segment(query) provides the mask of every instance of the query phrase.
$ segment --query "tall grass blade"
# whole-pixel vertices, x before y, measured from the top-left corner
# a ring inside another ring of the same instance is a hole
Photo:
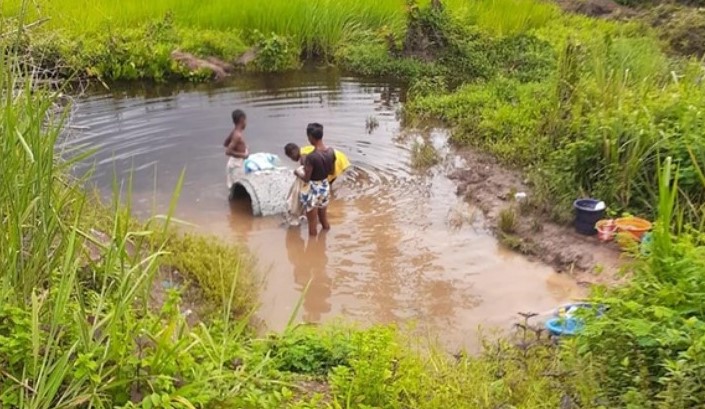
[[[299,314],[299,312],[305,300],[308,291],[313,281],[314,277],[311,277],[302,291],[300,296],[294,309],[293,310],[287,323],[285,331],[290,331],[293,327],[296,320]]]

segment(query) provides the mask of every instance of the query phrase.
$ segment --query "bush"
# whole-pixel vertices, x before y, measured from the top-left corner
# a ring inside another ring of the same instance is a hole
[[[672,236],[671,227],[682,209],[677,202],[678,189],[677,174],[672,171],[671,161],[667,158],[659,172],[659,216],[649,248],[649,256],[637,255],[637,260],[630,269],[632,278],[627,285],[598,294],[594,301],[610,307],[604,317],[590,317],[586,331],[576,340],[581,353],[593,362],[601,373],[603,388],[613,407],[678,408],[702,407],[705,403],[705,392],[699,383],[705,374],[705,315],[702,308],[703,281],[701,275],[705,268],[705,238],[701,232],[691,230],[679,223],[675,223],[676,229],[682,231],[680,236]]]
[[[327,328],[305,327],[301,326],[286,332],[281,336],[275,336],[269,343],[269,351],[274,358],[278,369],[283,371],[302,374],[325,376],[335,367],[348,365],[349,356],[352,350],[351,339],[353,331],[347,331],[335,328]]]
[[[263,72],[279,72],[294,69],[299,67],[299,57],[301,50],[294,46],[288,38],[272,33],[269,37],[255,30],[251,35],[250,41],[254,44],[257,51],[257,55],[254,64],[254,68]]]
[[[335,59],[337,64],[346,70],[364,76],[394,77],[408,80],[430,76],[439,76],[446,70],[434,63],[426,63],[413,58],[404,58],[400,59],[392,57],[389,53],[386,45],[381,42],[374,41],[370,43],[352,43],[341,47],[336,53]]]

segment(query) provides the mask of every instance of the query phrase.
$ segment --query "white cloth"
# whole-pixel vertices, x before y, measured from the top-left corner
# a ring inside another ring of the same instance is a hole
[[[254,153],[256,154],[249,155],[248,158],[244,160],[244,165],[245,173],[249,173],[267,170],[272,170],[276,168],[279,164],[279,160],[278,156],[273,154],[267,153]]]
[[[303,217],[304,209],[300,199],[301,190],[305,187],[305,183],[298,177],[296,177],[292,184],[292,185],[287,196],[287,220],[290,225],[298,227],[300,218]],[[295,171],[303,176],[304,170],[302,165]]]
[[[256,172],[276,169],[280,161],[277,155],[266,153],[254,153],[256,154],[249,155],[247,159],[231,157],[229,159],[226,168],[226,173],[227,177],[226,181],[228,189],[231,189],[233,184],[238,180],[244,177],[245,174]]]
[[[230,157],[227,163],[226,168],[226,173],[227,179],[226,181],[228,189],[231,189],[234,183],[243,177],[245,173],[244,166],[244,159],[238,158]]]

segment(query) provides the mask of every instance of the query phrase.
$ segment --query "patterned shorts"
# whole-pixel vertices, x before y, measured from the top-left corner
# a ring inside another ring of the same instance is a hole
[[[315,209],[321,208],[325,208],[328,206],[330,197],[330,186],[328,180],[324,180],[320,181],[310,181],[307,187],[301,190],[300,198],[301,202],[307,213]]]

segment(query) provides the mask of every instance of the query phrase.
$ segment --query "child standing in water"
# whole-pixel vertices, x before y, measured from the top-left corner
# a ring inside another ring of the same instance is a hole
[[[306,214],[308,221],[309,234],[317,237],[319,221],[324,231],[330,229],[327,213],[327,208],[330,197],[330,188],[328,177],[334,173],[336,158],[333,148],[327,148],[323,143],[323,126],[318,123],[312,123],[307,126],[307,135],[310,144],[314,146],[314,150],[304,158],[303,165],[303,175],[295,171],[294,173],[303,181],[305,185],[300,194],[300,200]]]
[[[231,189],[236,180],[244,173],[244,160],[248,158],[249,152],[247,145],[244,139],[244,132],[247,120],[246,115],[242,110],[238,109],[232,112],[232,117],[234,128],[224,142],[225,153],[229,158],[226,169],[227,173],[227,188]]]

